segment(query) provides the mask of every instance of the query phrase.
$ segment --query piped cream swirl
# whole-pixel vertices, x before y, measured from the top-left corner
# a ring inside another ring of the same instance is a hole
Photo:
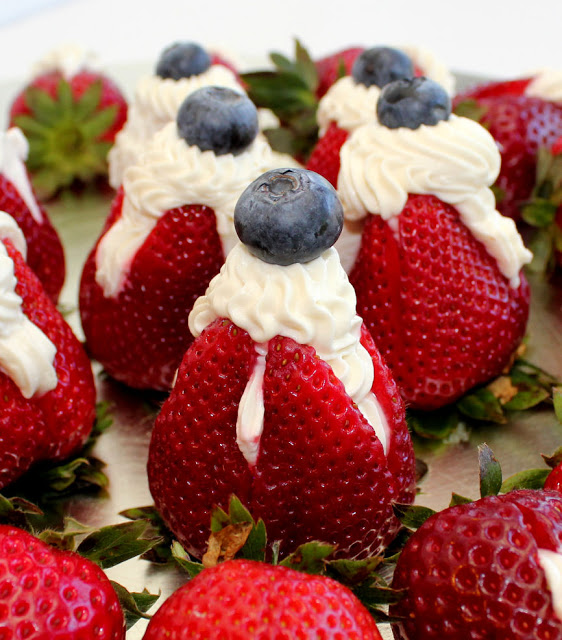
[[[178,109],[187,96],[204,86],[222,86],[244,93],[242,88],[234,73],[224,65],[213,65],[201,74],[177,80],[151,75],[141,78],[136,87],[133,101],[129,109],[127,122],[116,138],[115,143],[108,155],[110,184],[117,189],[122,182],[125,169],[137,162],[149,139],[170,122],[176,120]]]
[[[547,584],[552,596],[552,605],[555,613],[559,620],[562,620],[562,553],[544,549],[538,549],[538,557],[539,563],[545,574]]]
[[[75,43],[66,43],[53,49],[46,54],[33,66],[32,75],[35,76],[56,71],[60,71],[65,78],[69,79],[80,71],[85,70],[99,72],[103,71],[97,55],[94,51],[87,50]]]
[[[25,398],[31,398],[34,394],[41,395],[55,388],[57,384],[57,375],[53,364],[57,348],[40,329],[27,318],[23,311],[21,298],[16,291],[17,280],[14,271],[14,264],[1,240],[6,238],[10,239],[18,250],[23,247],[25,252],[25,240],[13,218],[4,212],[0,212],[0,370],[13,380]]]
[[[501,215],[495,208],[495,198],[489,186],[493,184],[499,172],[501,159],[496,145],[490,134],[479,124],[469,119],[451,115],[449,119],[434,126],[423,125],[414,130],[403,127],[392,129],[373,123],[357,129],[344,144],[340,152],[341,166],[338,182],[338,190],[347,220],[356,220],[365,217],[368,213],[380,215],[391,224],[404,208],[409,194],[431,194],[456,207],[462,221],[497,261],[499,269],[514,288],[520,285],[519,273],[522,266],[531,260],[532,254],[526,249],[513,221]]]
[[[554,69],[544,69],[537,73],[525,90],[526,96],[541,98],[544,100],[555,102],[562,102],[562,70]]]
[[[226,255],[237,240],[233,222],[234,207],[242,191],[263,172],[278,167],[278,158],[274,155],[265,139],[260,134],[245,151],[237,155],[227,154],[218,156],[212,151],[202,151],[196,146],[190,146],[178,136],[176,122],[170,122],[152,138],[139,162],[126,170],[124,178],[124,198],[122,216],[105,235],[98,246],[96,257],[96,280],[102,287],[107,297],[118,295],[135,254],[142,245],[165,211],[188,204],[202,204],[213,208],[217,219],[217,228]]]
[[[218,275],[211,281],[205,295],[197,300],[189,317],[189,328],[195,337],[217,318],[228,318],[239,327],[246,330],[256,343],[265,344],[277,335],[289,337],[299,343],[313,346],[319,357],[328,363],[360,410],[365,407],[364,415],[376,432],[385,447],[387,442],[385,417],[371,393],[374,376],[373,362],[369,354],[360,342],[362,320],[356,313],[356,301],[355,292],[342,268],[337,251],[332,247],[317,258],[305,264],[297,263],[287,266],[268,264],[253,255],[239,242],[232,250]]]

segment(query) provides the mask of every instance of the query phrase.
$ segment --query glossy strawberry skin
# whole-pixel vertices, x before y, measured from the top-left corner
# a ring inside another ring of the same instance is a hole
[[[306,168],[320,174],[330,182],[333,187],[337,189],[337,183],[340,167],[340,152],[341,148],[350,134],[332,121],[325,133],[318,141],[312,151],[307,163]]]
[[[364,47],[350,47],[314,61],[318,76],[318,86],[316,92],[317,99],[320,99],[328,90],[341,76],[342,71],[345,70],[344,75],[349,75],[356,58],[364,51]]]
[[[495,184],[498,189],[497,206],[501,213],[516,220],[520,220],[522,207],[530,199],[536,178],[537,152],[540,147],[549,148],[562,133],[562,104],[550,102],[538,98],[510,93],[490,96],[482,89],[483,96],[476,98],[477,105],[485,111],[477,120],[487,128],[496,141],[500,150],[502,160],[500,172]],[[455,107],[462,98],[458,97],[454,101]]]
[[[392,432],[387,459],[372,427],[366,422],[326,363],[317,358],[312,348],[278,336],[269,342],[263,386],[265,417],[257,464],[251,468],[236,444],[236,422],[239,402],[257,359],[254,345],[248,334],[228,321],[219,319],[209,326],[185,354],[175,385],[155,423],[149,451],[148,471],[150,488],[156,505],[169,527],[192,554],[201,555],[209,534],[210,512],[214,504],[227,508],[230,495],[234,493],[252,512],[266,522],[269,540],[282,540],[282,553],[288,553],[301,543],[315,539],[337,543],[342,555],[358,556],[379,551],[397,533],[398,523],[391,510],[392,500],[413,501],[415,460],[404,420],[404,410],[395,385],[384,366],[375,370],[376,384],[380,385],[382,398],[396,409],[386,415]]]
[[[405,590],[404,596],[389,612],[404,619],[394,627],[394,636],[400,640],[476,640],[533,640],[562,637],[562,623],[554,614],[551,595],[537,557],[537,549],[557,550],[562,542],[562,497],[552,492],[522,490],[503,495],[484,498],[474,503],[452,507],[431,517],[413,534],[400,555],[391,587]]]
[[[544,485],[544,489],[549,490],[553,490],[562,493],[562,463],[559,463],[549,474],[546,479]]]
[[[0,525],[0,638],[29,638],[33,640],[59,640],[103,638],[107,640],[121,640],[125,638],[125,629],[123,615],[116,595],[108,579],[98,566],[74,553],[56,550],[24,531],[10,526]]]
[[[39,205],[43,218],[42,224],[37,222],[14,186],[4,175],[0,175],[0,210],[10,214],[16,221],[23,233],[27,244],[27,263],[36,274],[41,282],[45,291],[56,304],[65,279],[65,260],[63,247],[57,232],[49,219],[45,210]]]
[[[214,211],[206,206],[194,205],[173,209],[164,213],[134,258],[124,287],[116,298],[105,298],[102,289],[95,279],[95,246],[85,264],[81,279],[79,299],[81,319],[89,354],[101,363],[109,375],[131,387],[168,391],[184,352],[192,340],[187,323],[188,316],[195,300],[204,293],[211,278],[218,273],[225,257],[217,230]],[[105,233],[111,224],[120,217],[123,195],[121,189],[114,201]]]
[[[473,99],[477,100],[481,98],[498,98],[506,96],[520,96],[525,94],[525,91],[532,80],[532,77],[526,77],[511,80],[480,83],[471,87],[457,95],[455,98],[455,103]]]
[[[288,640],[292,638],[335,640],[344,637],[348,640],[380,640],[381,636],[370,614],[346,587],[328,578],[301,573],[278,565],[274,566],[247,560],[232,560],[205,570],[176,591],[158,610],[148,626],[144,640],[155,640],[170,636],[178,640],[249,640],[253,638],[275,638],[279,640]]]
[[[2,407],[0,418],[0,467],[0,489],[22,475],[33,463],[44,460],[61,460],[78,451],[84,444],[91,430],[95,416],[95,403],[96,393],[90,361],[71,329],[46,295],[40,282],[25,263],[10,241],[4,240],[8,254],[14,261],[15,274],[18,281],[16,292],[23,299],[22,309],[29,320],[38,326],[57,347],[54,363],[58,381],[57,387],[41,396],[25,399],[13,381],[4,373],[0,371],[0,387],[7,402]]]
[[[113,142],[117,133],[123,126],[127,117],[127,103],[121,91],[111,79],[104,75],[83,69],[68,79],[74,100],[79,99],[94,82],[101,82],[102,90],[99,106],[100,110],[112,106],[116,106],[116,112],[114,120],[101,137],[103,141]],[[50,98],[55,98],[59,84],[65,78],[60,71],[54,71],[42,74],[33,79],[29,86],[44,91]],[[31,111],[26,99],[25,89],[15,99],[10,110],[10,121],[15,127],[15,119],[20,115],[30,115]]]
[[[512,288],[498,270],[495,260],[460,222],[456,210],[433,196],[411,195],[399,218],[399,242],[381,216],[369,215],[364,228],[360,252],[349,278],[357,293],[357,312],[363,319],[394,376],[408,405],[420,409],[434,409],[454,401],[470,388],[499,374],[524,336],[529,307],[529,288],[523,276],[519,288]]]

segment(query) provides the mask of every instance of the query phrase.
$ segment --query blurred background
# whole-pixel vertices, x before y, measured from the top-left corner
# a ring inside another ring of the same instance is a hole
[[[33,63],[47,51],[64,42],[77,42],[99,54],[102,63],[110,67],[117,65],[152,64],[165,46],[176,40],[193,40],[207,47],[218,47],[234,54],[247,66],[264,63],[270,50],[291,54],[297,36],[315,58],[350,45],[403,44],[423,45],[430,49],[455,71],[497,77],[515,76],[545,66],[562,67],[560,30],[562,23],[562,2],[558,0],[536,0],[532,2],[517,0],[474,0],[462,3],[451,0],[403,0],[394,2],[379,0],[292,0],[255,2],[248,0],[36,0],[0,0],[0,81],[26,79]]]

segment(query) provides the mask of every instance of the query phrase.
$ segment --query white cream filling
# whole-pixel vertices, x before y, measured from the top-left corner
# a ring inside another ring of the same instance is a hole
[[[41,225],[44,220],[43,215],[34,195],[28,176],[25,164],[28,155],[29,147],[28,142],[23,133],[18,127],[13,127],[0,134],[0,173],[13,184],[18,193],[25,203],[34,219]]]
[[[545,100],[555,102],[562,102],[562,70],[556,69],[545,69],[538,72],[525,90],[525,95],[532,97],[536,97]]]
[[[557,617],[562,621],[562,553],[544,549],[538,549],[538,557],[539,563],[545,574],[548,587],[551,593],[553,609]]]
[[[66,43],[50,51],[40,60],[34,65],[32,73],[33,77],[55,71],[60,71],[64,77],[68,79],[85,69],[89,71],[100,72],[102,71],[96,52],[86,50],[74,43]]]
[[[14,264],[2,242],[0,242],[0,370],[13,380],[25,398],[31,398],[34,394],[41,395],[55,388],[57,384],[57,375],[53,364],[57,348],[46,335],[26,317],[22,308],[22,299],[16,292],[17,281],[14,271]],[[0,212],[0,239],[8,238],[13,241],[16,248],[25,247],[25,240],[13,218],[4,212]]]
[[[434,126],[422,125],[414,131],[405,127],[390,129],[375,122],[361,127],[352,133],[340,150],[341,166],[338,181],[338,190],[347,220],[363,219],[368,213],[382,216],[389,224],[394,223],[405,205],[409,194],[432,194],[457,208],[462,221],[496,261],[501,272],[510,282],[512,287],[519,287],[521,267],[532,259],[532,254],[524,245],[513,220],[503,216],[496,210],[494,196],[489,186],[493,184],[499,172],[501,159],[496,145],[490,134],[479,124],[469,119],[451,115],[447,121],[442,121]]]
[[[242,88],[234,73],[223,65],[213,65],[202,74],[178,80],[151,75],[141,78],[136,87],[133,101],[129,108],[127,122],[121,131],[117,134],[115,142],[108,155],[110,184],[116,189],[121,185],[126,168],[137,163],[151,137],[169,123],[176,120],[178,109],[187,96],[204,86],[217,86],[226,87],[244,93]]]
[[[176,122],[170,122],[152,138],[139,163],[128,168],[125,173],[124,182],[125,195],[121,217],[102,238],[96,253],[96,280],[102,288],[106,297],[117,296],[123,285],[135,255],[159,220],[167,210],[189,204],[201,204],[213,208],[217,219],[217,228],[226,256],[237,240],[233,220],[234,207],[243,190],[255,179],[265,171],[278,167],[278,157],[274,155],[265,138],[259,134],[246,151],[235,156],[231,154],[217,156],[211,151],[202,151],[196,146],[190,146],[178,136]]]
[[[374,376],[373,360],[360,342],[361,318],[357,316],[355,292],[342,268],[337,251],[333,247],[308,263],[283,266],[266,263],[251,254],[244,245],[238,243],[230,253],[220,272],[211,282],[205,295],[197,300],[189,317],[189,329],[195,337],[217,318],[225,317],[247,332],[260,349],[277,335],[289,337],[299,343],[312,346],[323,360],[328,363],[366,419],[373,428],[386,451],[388,444],[388,423],[375,397],[371,392]],[[242,451],[250,464],[255,464],[259,447],[259,437],[263,428],[263,412],[261,408],[262,367],[258,350],[258,363],[244,393],[244,402],[240,405],[237,429]]]

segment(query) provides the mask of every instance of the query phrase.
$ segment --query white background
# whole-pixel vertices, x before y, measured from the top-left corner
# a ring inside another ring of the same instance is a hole
[[[543,66],[562,66],[562,0],[474,0],[461,2],[454,0],[266,0],[259,2],[240,0],[0,0],[0,81],[21,79],[28,75],[32,64],[48,50],[64,42],[77,42],[98,53],[107,66],[154,61],[165,46],[177,40],[193,40],[207,47],[218,46],[240,54],[247,61],[264,61],[271,50],[292,54],[294,37],[298,37],[316,57],[353,44],[366,46],[411,44],[427,46],[455,71],[502,77],[516,76]]]

